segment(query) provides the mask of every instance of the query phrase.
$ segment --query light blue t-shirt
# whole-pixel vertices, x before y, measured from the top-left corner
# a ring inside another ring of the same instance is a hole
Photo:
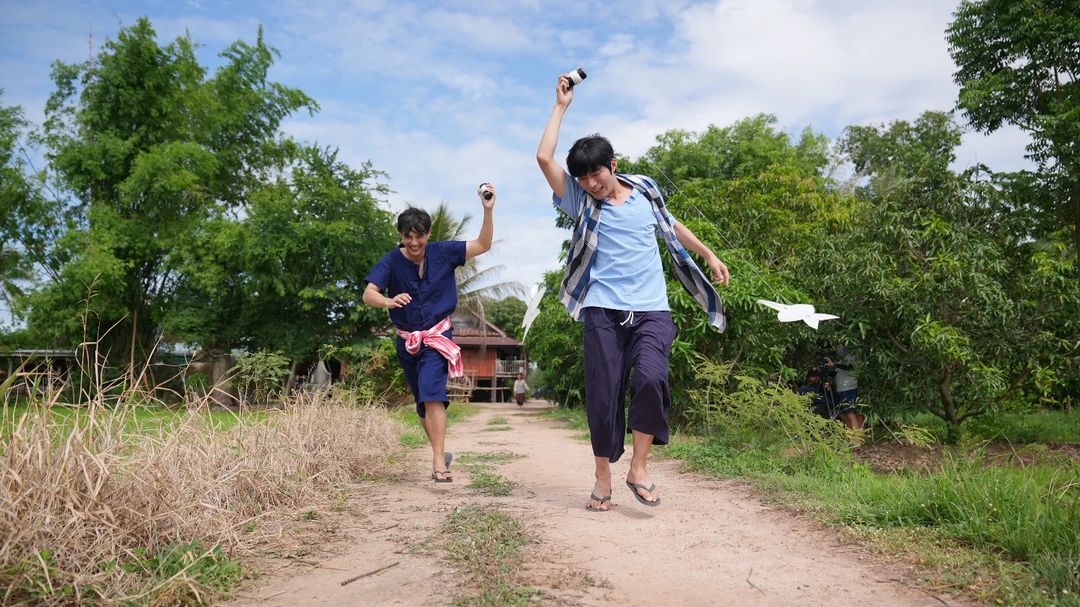
[[[633,188],[631,195],[623,205],[613,205],[604,200],[597,237],[598,243],[590,272],[588,289],[582,307],[600,307],[618,310],[640,312],[669,310],[666,284],[657,239],[657,222],[649,199]],[[576,218],[582,204],[588,202],[587,194],[575,178],[567,174],[566,194],[561,200],[557,195],[552,198],[563,211]]]

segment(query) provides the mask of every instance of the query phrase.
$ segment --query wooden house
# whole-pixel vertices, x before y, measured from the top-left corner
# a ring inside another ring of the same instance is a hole
[[[520,373],[527,373],[528,363],[527,354],[522,343],[507,335],[505,331],[474,313],[458,309],[452,316],[453,341],[461,347],[464,373],[465,377],[460,380],[452,380],[450,387],[452,396],[466,400],[493,402],[506,402],[512,400],[512,389],[514,381]]]

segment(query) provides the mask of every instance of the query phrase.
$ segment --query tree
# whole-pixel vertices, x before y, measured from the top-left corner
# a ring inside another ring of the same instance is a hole
[[[947,31],[951,54],[958,67],[953,79],[961,86],[958,106],[977,129],[990,133],[1008,122],[1026,131],[1034,138],[1029,150],[1032,158],[1039,162],[1046,185],[1039,205],[1052,219],[1043,223],[1071,225],[1073,234],[1073,252],[1077,259],[1076,268],[1080,273],[1080,149],[1075,143],[1080,140],[1080,9],[1075,2],[1044,0],[964,0],[960,4]]]
[[[488,320],[503,330],[513,338],[520,340],[523,332],[522,323],[527,307],[526,303],[517,297],[510,296],[499,300],[489,302],[485,306],[485,310]]]
[[[0,301],[6,304],[7,310],[12,310],[15,299],[23,293],[19,283],[30,278],[30,271],[18,240],[20,211],[27,206],[34,194],[26,175],[24,166],[16,154],[20,136],[26,125],[19,107],[6,107],[0,104],[0,219],[0,291]],[[3,92],[0,88],[0,101]]]
[[[54,256],[64,261],[53,282],[31,295],[28,325],[49,342],[71,346],[82,340],[82,328],[76,319],[84,301],[98,324],[89,328],[105,334],[106,348],[137,360],[147,356],[158,337],[177,284],[180,260],[175,253],[207,230],[207,224],[244,209],[248,195],[283,165],[291,146],[279,133],[280,121],[298,109],[314,110],[316,104],[302,92],[267,80],[275,51],[263,42],[261,30],[254,45],[236,41],[221,54],[225,62],[210,79],[195,57],[193,43],[186,35],[162,47],[148,19],[142,19],[107,42],[94,60],[80,65],[54,64],[53,77],[57,89],[47,102],[44,141],[49,148],[48,158],[79,217],[54,246]]]
[[[214,353],[226,353],[235,347],[280,352],[292,363],[293,371],[304,361],[315,358],[320,348],[370,339],[371,328],[385,324],[385,317],[361,303],[365,274],[394,243],[392,217],[379,204],[386,187],[372,181],[382,175],[367,164],[357,171],[338,161],[334,151],[313,147],[299,148],[287,174],[250,192],[245,218],[238,220],[222,218],[206,224],[206,230],[176,253],[183,262],[174,300],[164,323],[170,334],[197,344]]]
[[[1076,338],[1075,319],[1064,336],[1053,325],[1059,321],[1045,307],[1028,302],[1044,296],[1063,266],[1051,264],[1014,235],[1005,192],[978,167],[955,173],[950,168],[962,133],[949,114],[927,112],[913,123],[898,121],[884,127],[848,127],[841,145],[859,172],[870,177],[860,192],[869,204],[859,206],[852,227],[823,242],[824,255],[812,259],[824,285],[823,295],[839,315],[849,321],[863,357],[860,391],[896,410],[927,410],[953,425],[1011,402],[1023,402],[1024,389],[1032,386],[1031,377],[1049,377],[1075,366],[1075,359],[1033,356],[1026,343],[1043,334],[1041,347],[1057,347]],[[1060,294],[1058,301],[1075,315],[1078,301],[1075,290]],[[1031,265],[1041,257],[1041,269]]]

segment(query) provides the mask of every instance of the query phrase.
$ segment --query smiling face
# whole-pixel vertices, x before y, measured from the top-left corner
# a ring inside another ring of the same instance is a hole
[[[414,260],[422,258],[424,254],[430,236],[430,232],[422,234],[416,231],[412,231],[407,234],[403,233],[400,234],[406,256]]]
[[[588,172],[584,175],[576,178],[581,186],[594,198],[601,200],[608,198],[614,195],[617,190],[618,185],[618,181],[615,175],[617,163],[613,158],[609,167],[598,167]]]

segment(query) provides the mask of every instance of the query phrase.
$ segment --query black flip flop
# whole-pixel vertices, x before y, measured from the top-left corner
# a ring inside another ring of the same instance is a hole
[[[611,495],[603,497],[597,496],[593,493],[591,493],[589,498],[595,501],[599,501],[602,504],[611,500]],[[586,510],[590,512],[604,512],[610,510],[610,509],[605,510],[605,509],[597,507],[592,507],[586,506]]]
[[[638,493],[637,489],[642,489],[646,491],[651,492],[655,490],[655,482],[652,486],[647,487],[640,483],[632,483],[627,480],[626,484],[637,501],[645,506],[654,507],[659,506],[661,502],[661,498],[658,498],[654,501],[650,501],[646,499]]]
[[[448,471],[434,471],[431,476],[432,480],[437,483],[448,483],[453,482],[453,478],[447,476]]]

